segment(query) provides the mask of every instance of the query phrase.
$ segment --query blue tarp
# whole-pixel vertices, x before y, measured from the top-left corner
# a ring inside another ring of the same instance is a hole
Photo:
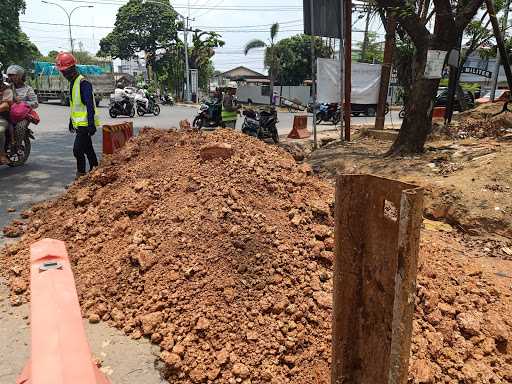
[[[56,68],[54,64],[46,62],[36,61],[34,64],[34,69],[35,75],[41,75],[58,76],[59,72]],[[85,75],[100,75],[105,73],[104,69],[96,65],[77,65],[78,70],[80,74]]]

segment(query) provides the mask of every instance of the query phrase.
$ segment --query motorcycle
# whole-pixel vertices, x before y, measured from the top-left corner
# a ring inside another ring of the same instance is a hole
[[[121,115],[125,116],[129,116],[130,118],[134,117],[136,112],[134,104],[133,99],[125,96],[122,100],[117,100],[112,101],[109,107],[109,114],[111,118],[115,118]]]
[[[192,124],[194,128],[199,129],[206,127],[214,127],[223,126],[222,122],[221,111],[222,105],[218,102],[206,101],[200,106],[198,115],[194,119]]]
[[[322,122],[331,122],[335,125],[339,123],[341,118],[341,109],[338,103],[323,103],[319,105],[319,110],[316,114],[316,123],[319,124]]]
[[[175,103],[174,98],[171,96],[167,94],[165,94],[160,97],[160,98],[162,105],[168,105],[173,106]]]
[[[146,114],[152,114],[157,117],[160,113],[160,108],[155,99],[153,96],[148,96],[148,105],[146,109],[146,102],[140,99],[136,101],[137,107],[137,114],[142,117]]]
[[[30,122],[29,120],[24,120],[14,125],[13,136],[12,138],[8,131],[7,133],[5,151],[10,163],[6,164],[11,167],[16,167],[25,164],[29,157],[31,150],[31,140],[35,139],[33,131],[29,128]]]
[[[253,110],[244,110],[243,114],[245,117],[242,127],[242,132],[251,136],[256,137],[261,140],[268,139],[272,139],[276,145],[279,143],[279,136],[277,128],[278,119],[275,107],[270,107],[268,110],[266,109],[257,112]]]

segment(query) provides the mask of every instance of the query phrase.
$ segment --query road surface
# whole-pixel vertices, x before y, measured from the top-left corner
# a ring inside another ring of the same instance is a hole
[[[72,149],[74,136],[67,129],[68,124],[69,108],[55,104],[42,104],[38,110],[42,122],[34,128],[36,139],[32,144],[32,152],[27,164],[18,168],[11,168],[4,166],[0,166],[0,228],[17,218],[20,211],[29,207],[34,203],[55,197],[65,190],[65,186],[72,182],[75,176],[76,164],[72,154]],[[136,131],[142,127],[149,126],[160,128],[169,128],[179,126],[179,121],[185,119],[191,121],[197,112],[196,108],[185,106],[162,106],[160,116],[136,117],[132,119],[122,117],[115,119],[109,118],[107,107],[100,107],[101,121],[105,123],[117,123],[132,120]],[[278,113],[279,124],[278,128],[280,135],[286,135],[290,130],[293,124],[293,113]],[[101,154],[101,132],[97,132],[93,139],[97,153]],[[373,124],[373,118],[353,118],[353,124]],[[334,126],[321,124],[318,130],[332,130]],[[392,112],[393,122],[399,122],[397,112]],[[7,208],[16,208],[16,213],[8,213]],[[238,118],[237,129],[241,127],[242,119]],[[4,242],[0,234],[0,245]]]

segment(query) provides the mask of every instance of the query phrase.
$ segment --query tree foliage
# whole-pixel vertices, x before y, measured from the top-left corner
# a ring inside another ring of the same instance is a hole
[[[30,65],[34,58],[41,55],[36,46],[31,42],[26,34],[21,31],[19,20],[19,15],[25,11],[25,0],[3,0],[2,5],[2,15],[0,25],[0,62],[5,66],[15,63],[26,67]]]
[[[383,59],[383,44],[378,41],[378,36],[376,32],[371,31],[367,33],[367,38],[366,42],[362,41],[357,43],[357,47],[361,50],[361,57],[360,61],[366,63],[382,63]]]
[[[276,49],[278,53],[280,70],[278,77],[278,82],[282,85],[298,85],[302,84],[304,80],[311,78],[311,43],[313,39],[310,35],[299,34],[291,37],[280,40],[276,45]],[[325,44],[321,38],[314,38],[315,44],[315,56],[321,58],[327,58],[332,56],[332,49]]]
[[[169,48],[175,44],[177,39],[178,24],[176,20],[177,14],[170,4],[168,0],[154,0],[150,2],[142,0],[129,0],[128,3],[119,8],[116,18],[115,27],[107,36],[100,41],[100,50],[97,56],[109,56],[113,58],[130,59],[139,52],[145,52],[148,64],[153,64],[158,50]]]

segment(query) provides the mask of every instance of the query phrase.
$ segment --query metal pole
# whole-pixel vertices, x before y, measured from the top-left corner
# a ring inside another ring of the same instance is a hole
[[[393,13],[389,12],[387,16],[386,39],[384,52],[384,56],[381,73],[379,97],[377,108],[377,115],[375,125],[375,129],[384,130],[385,116],[385,108],[389,87],[390,78],[393,59],[393,55],[395,47],[395,41],[396,19]]]
[[[311,51],[312,73],[312,86],[311,91],[312,89],[313,114],[312,118],[313,122],[314,146],[314,150],[318,148],[317,137],[316,111],[316,107],[317,102],[316,97],[316,70],[315,49],[315,45],[316,39],[314,25],[314,11],[313,0],[310,0],[311,18]]]
[[[344,89],[345,93],[344,112],[344,118],[345,140],[350,142],[351,116],[351,57],[352,21],[352,0],[345,0],[345,26],[344,24],[345,31],[345,61],[344,74],[345,80]]]
[[[501,64],[501,56],[499,50],[498,50],[497,54],[495,67],[493,73],[492,79],[491,94],[491,101],[495,101],[495,93],[497,88],[499,72]],[[502,25],[503,35],[508,25],[508,15],[511,1],[507,0],[504,12],[504,16]]]
[[[189,26],[188,25],[189,19],[187,16],[186,19],[184,37],[185,55],[186,77],[186,99],[189,103],[191,101],[190,82],[189,64],[188,57],[188,30]]]

